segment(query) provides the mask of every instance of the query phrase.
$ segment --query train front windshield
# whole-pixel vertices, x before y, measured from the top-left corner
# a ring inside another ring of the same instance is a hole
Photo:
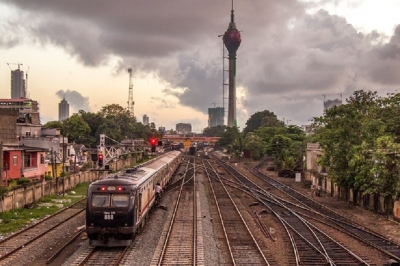
[[[94,193],[92,196],[91,206],[94,207],[128,207],[129,203],[129,194],[114,194]]]

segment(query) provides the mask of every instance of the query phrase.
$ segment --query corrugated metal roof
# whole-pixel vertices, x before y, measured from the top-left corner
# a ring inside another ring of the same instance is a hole
[[[10,151],[23,150],[29,152],[45,152],[49,151],[49,149],[37,147],[33,147],[20,145],[3,145],[3,151]]]

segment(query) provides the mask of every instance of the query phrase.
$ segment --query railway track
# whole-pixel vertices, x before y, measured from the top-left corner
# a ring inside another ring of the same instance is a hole
[[[213,197],[218,210],[220,221],[222,225],[224,235],[231,261],[230,265],[243,265],[247,264],[262,265],[272,265],[265,256],[262,248],[253,235],[234,201],[226,188],[220,179],[218,174],[208,161],[208,166],[204,168],[206,173],[209,178],[210,185]]]
[[[151,261],[151,265],[204,265],[203,245],[201,227],[201,217],[199,205],[198,194],[196,188],[196,159],[193,157],[187,157],[186,171],[181,179],[181,183],[174,210],[169,224],[165,228],[158,246]]]
[[[85,266],[96,265],[109,265],[118,266],[122,260],[128,250],[129,250],[130,246],[124,247],[111,247],[113,248],[107,247],[108,248],[102,247],[98,247],[88,246],[86,250],[79,256],[75,260],[70,266],[80,266],[87,265]]]
[[[330,237],[326,233],[314,226],[308,221],[301,217],[294,211],[285,205],[269,193],[263,192],[261,188],[237,171],[231,166],[227,164],[223,164],[231,174],[235,176],[239,183],[243,185],[247,189],[261,202],[267,207],[282,221],[289,230],[291,237],[294,241],[292,244],[294,252],[298,257],[297,261],[308,265],[317,263],[322,265],[326,264],[339,265],[370,265],[367,261],[355,254],[350,250]],[[266,201],[260,198],[260,194],[270,200]]]
[[[76,203],[66,208],[65,208],[35,224],[17,232],[9,237],[0,241],[0,265],[12,265],[17,261],[20,256],[25,256],[29,254],[30,247],[34,245],[40,245],[40,241],[45,238],[51,238],[52,233],[56,233],[57,229],[80,215],[83,215],[85,208],[85,198]]]
[[[258,165],[258,167],[251,169],[251,172],[269,184],[282,191],[295,200],[300,204],[312,209],[321,215],[325,218],[330,220],[348,234],[357,239],[377,249],[386,254],[393,259],[400,261],[400,244],[380,234],[353,221],[322,205],[299,192],[275,180],[260,172],[258,168],[262,165]]]

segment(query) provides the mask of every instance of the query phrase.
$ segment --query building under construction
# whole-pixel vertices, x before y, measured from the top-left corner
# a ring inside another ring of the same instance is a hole
[[[21,70],[19,66],[23,64],[18,64],[18,69],[15,70],[11,70],[11,99],[27,98],[27,94],[26,81],[24,78],[24,71]]]
[[[216,107],[214,108],[208,108],[208,117],[209,115],[208,122],[208,126],[209,128],[214,127],[221,125],[221,126],[224,125],[224,108],[222,107]]]

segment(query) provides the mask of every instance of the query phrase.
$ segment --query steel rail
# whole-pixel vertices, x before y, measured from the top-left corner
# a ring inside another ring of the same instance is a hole
[[[252,233],[243,217],[238,208],[227,189],[224,184],[220,179],[218,173],[214,170],[213,172],[217,177],[219,181],[226,193],[233,205],[235,209],[252,240],[264,262],[266,265],[270,265],[261,248],[257,242],[253,234]],[[217,200],[214,189],[213,188],[214,198]],[[234,259],[233,260],[234,265],[236,265],[236,263]],[[220,215],[220,219],[222,219],[222,215]],[[208,160],[209,165],[211,166],[210,162]],[[229,247],[230,245],[228,240],[228,242],[227,241]],[[220,211],[220,208],[217,209]],[[211,181],[210,184],[212,186]],[[225,226],[224,229],[225,231]],[[230,251],[231,253],[231,248]]]

